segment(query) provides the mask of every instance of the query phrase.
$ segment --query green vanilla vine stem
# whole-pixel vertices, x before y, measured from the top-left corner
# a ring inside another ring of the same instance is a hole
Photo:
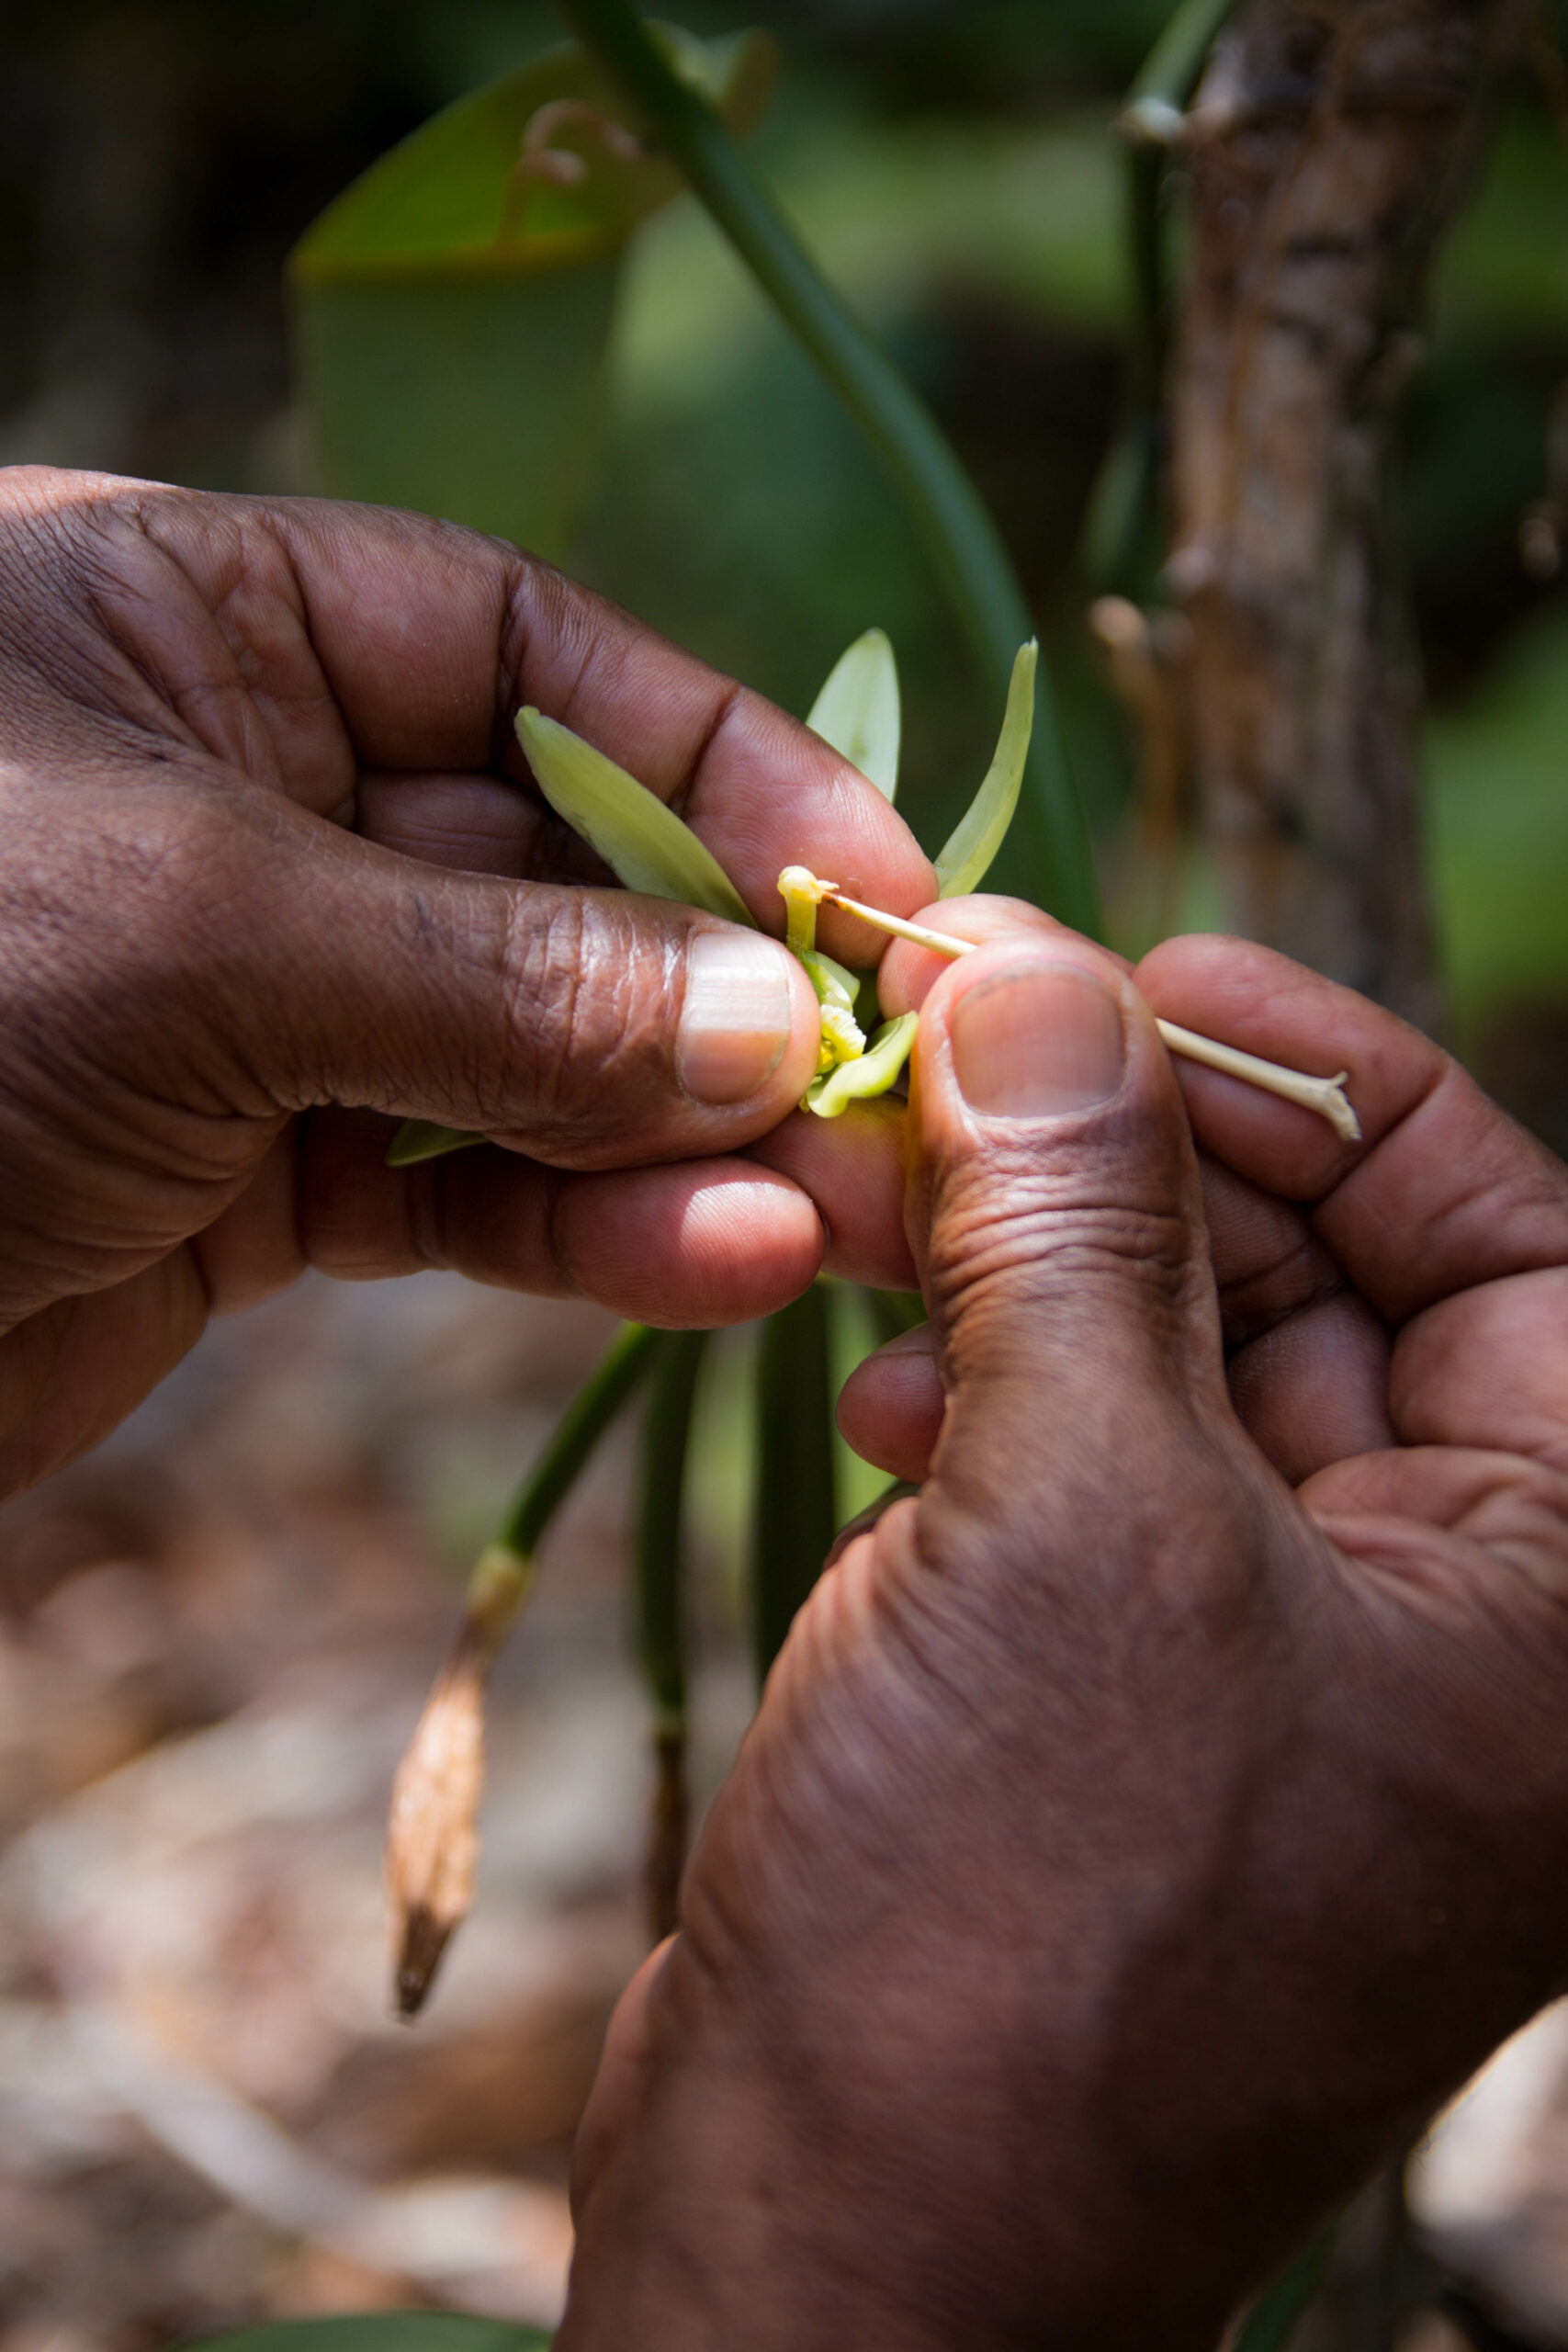
[[[558,0],[562,14],[633,103],[879,457],[926,547],[987,694],[998,704],[1004,699],[1017,647],[1033,634],[1027,603],[994,518],[928,408],[888,356],[831,288],[744,161],[712,107],[674,71],[663,49],[625,0]],[[1098,935],[1100,917],[1087,825],[1044,680],[1030,759],[1031,789],[1021,810],[1021,848],[1049,910],[1078,930]]]
[[[532,1574],[533,1557],[550,1521],[578,1479],[594,1448],[649,1370],[667,1334],[627,1321],[572,1398],[553,1432],[546,1451],[522,1485],[475,1570],[476,1582],[490,1560],[499,1568],[506,1561]]]
[[[1213,43],[1234,6],[1234,0],[1179,0],[1130,88],[1118,120],[1118,127],[1128,139],[1160,145],[1177,143],[1183,135],[1185,110]]]
[[[1161,559],[1156,555],[1164,433],[1163,402],[1168,352],[1167,243],[1163,215],[1169,158],[1186,134],[1186,108],[1234,0],[1179,0],[1127,94],[1115,125],[1125,144],[1124,205],[1132,299],[1128,351],[1127,416],[1106,455],[1088,503],[1080,538],[1079,563],[1088,585],[1096,590],[1116,590],[1146,604],[1153,584],[1138,575]]]

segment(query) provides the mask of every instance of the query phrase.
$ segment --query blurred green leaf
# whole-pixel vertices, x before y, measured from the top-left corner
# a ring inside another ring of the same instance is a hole
[[[185,2352],[547,2352],[551,2338],[544,2333],[499,2322],[439,2312],[378,2312],[359,2314],[276,2322],[202,2339]]]
[[[874,627],[854,641],[838,661],[812,706],[806,724],[858,769],[891,803],[896,799],[900,746],[901,710],[897,668],[890,641],[885,632]]]
[[[1260,2291],[1234,2336],[1234,2352],[1286,2352],[1325,2276],[1337,2234],[1338,2223],[1337,2220],[1325,2227],[1300,2256]]]
[[[479,1134],[453,1129],[434,1122],[410,1118],[401,1124],[387,1153],[386,1165],[392,1168],[409,1167],[484,1141]]]
[[[571,269],[510,276],[296,284],[296,334],[320,484],[324,493],[421,511],[496,534],[551,559],[563,551],[593,477],[603,431],[601,381],[617,274],[613,254]]]
[[[1517,104],[1507,112],[1486,153],[1474,194],[1439,249],[1433,275],[1433,325],[1439,344],[1461,334],[1560,334],[1568,322],[1568,183],[1560,132],[1544,106]]]
[[[585,839],[629,889],[701,908],[752,928],[752,917],[718,863],[693,831],[659,797],[592,745],[530,707],[519,713],[516,729],[537,783],[553,808]]]
[[[798,1609],[818,1579],[837,1529],[829,1288],[818,1282],[762,1326],[756,1372],[757,1470],[753,1490],[750,1555],[753,1644],[759,1683],[765,1676]]]
[[[683,1516],[685,1483],[699,1375],[710,1333],[697,1330],[666,1334],[653,1382],[642,1442],[635,1594],[637,1655],[659,1723],[684,1726],[687,1677],[683,1586],[686,1566]]]
[[[1568,617],[1561,609],[1541,613],[1461,706],[1430,715],[1426,730],[1431,870],[1448,978],[1461,1032],[1470,1037],[1511,1002],[1561,1001],[1568,989],[1568,817],[1565,813],[1562,746],[1568,732]]]
[[[656,1941],[673,1932],[678,1923],[678,1894],[689,1837],[690,1792],[687,1772],[688,1603],[689,1558],[686,1493],[698,1382],[710,1334],[697,1330],[666,1334],[654,1374],[641,1438],[634,1583],[636,1648],[651,1706],[655,1781],[645,1873],[649,1930]]]
[[[977,888],[1005,840],[1018,803],[1032,728],[1038,645],[1032,639],[1015,657],[1000,734],[992,763],[967,811],[933,863],[943,898],[964,895]]]
[[[371,167],[321,215],[295,249],[289,271],[298,356],[322,487],[334,494],[413,507],[509,537],[547,554],[560,553],[590,484],[600,444],[604,364],[622,249],[635,225],[680,190],[675,167],[642,146],[622,99],[575,44],[563,44],[443,111]],[[667,27],[660,34],[680,74],[711,96],[733,127],[747,128],[761,108],[772,71],[772,43],[752,33],[706,44]]]

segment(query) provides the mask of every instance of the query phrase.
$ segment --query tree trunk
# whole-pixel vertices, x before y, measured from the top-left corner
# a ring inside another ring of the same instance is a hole
[[[1194,242],[1171,399],[1176,547],[1168,575],[1192,624],[1193,729],[1200,807],[1219,865],[1228,922],[1430,1024],[1438,1009],[1420,854],[1416,764],[1417,670],[1399,584],[1385,546],[1381,485],[1391,412],[1420,353],[1415,325],[1430,254],[1469,175],[1502,68],[1520,49],[1529,19],[1526,0],[1248,0],[1215,47],[1190,119]]]

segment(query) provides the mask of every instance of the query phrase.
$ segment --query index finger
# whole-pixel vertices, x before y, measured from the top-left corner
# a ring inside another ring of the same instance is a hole
[[[1450,1055],[1394,1015],[1270,950],[1234,938],[1195,936],[1164,942],[1140,963],[1134,978],[1157,1014],[1268,1058],[1317,1073],[1348,1070],[1346,1089],[1363,1130],[1360,1144],[1346,1145],[1315,1114],[1203,1068],[1177,1064],[1197,1138],[1217,1159],[1272,1193],[1310,1206],[1312,1226],[1360,1291],[1389,1321],[1403,1322],[1437,1301],[1471,1286],[1568,1261],[1568,1170],[1487,1098]]]
[[[785,865],[804,862],[872,901],[906,912],[932,895],[930,864],[883,795],[803,725],[550,567],[500,541],[424,517],[330,502],[200,501],[159,493],[156,529],[194,578],[209,571],[220,584],[231,627],[236,614],[232,548],[216,549],[212,509],[226,509],[259,574],[269,543],[288,560],[270,611],[261,578],[250,584],[259,621],[247,650],[252,665],[283,659],[282,620],[291,601],[362,768],[422,772],[497,770],[521,782],[528,774],[512,729],[517,707],[530,702],[582,735],[684,816],[713,852],[764,928],[784,929],[776,876]],[[826,924],[825,944],[872,963],[881,942],[839,915]]]

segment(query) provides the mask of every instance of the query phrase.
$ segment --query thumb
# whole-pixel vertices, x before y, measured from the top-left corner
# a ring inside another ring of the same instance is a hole
[[[798,1101],[817,1065],[818,1006],[803,970],[776,941],[696,911],[619,891],[538,885],[435,869],[301,818],[228,896],[225,933],[205,944],[218,968],[200,998],[281,1108],[329,1101],[479,1130],[559,1167],[613,1167],[725,1151],[773,1125]]]
[[[1130,1487],[1158,1495],[1162,1462],[1190,1459],[1195,1428],[1214,1436],[1228,1419],[1221,1340],[1194,1149],[1180,1094],[1150,1012],[1114,959],[1072,935],[1000,940],[948,970],[925,999],[914,1058],[910,1221],[948,1405],[930,1494],[994,1519],[1007,1498],[1057,1540],[1077,1546]]]

